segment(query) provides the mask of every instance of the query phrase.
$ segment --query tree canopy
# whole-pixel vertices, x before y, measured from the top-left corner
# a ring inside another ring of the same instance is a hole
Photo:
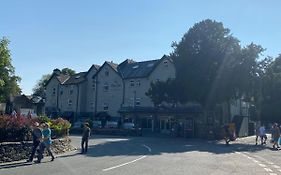
[[[169,84],[173,84],[173,90],[174,94],[170,95],[172,93],[162,93],[168,95],[163,99],[172,99],[180,103],[194,102],[199,103],[206,108],[211,108],[216,104],[235,98],[240,98],[243,96],[253,96],[257,91],[258,79],[262,71],[261,66],[264,61],[258,61],[260,55],[264,49],[260,46],[253,43],[247,46],[242,48],[238,39],[232,36],[229,29],[224,27],[222,23],[207,19],[195,24],[195,25],[188,30],[179,43],[174,42],[172,46],[174,49],[170,56],[174,60],[176,68],[176,78],[173,83],[169,82],[164,89],[168,89]],[[157,101],[158,104],[161,99],[154,89],[158,89],[166,85],[159,83],[157,84],[153,84],[147,95],[149,95],[153,101]]]
[[[16,76],[15,73],[15,69],[12,65],[12,61],[10,52],[8,48],[9,42],[9,40],[5,38],[4,37],[1,41],[0,39],[0,102],[4,102],[9,99],[10,96],[17,95],[21,92],[21,90],[18,84],[19,80],[20,82],[20,77]]]
[[[262,79],[262,96],[260,108],[261,108],[261,119],[267,121],[281,122],[281,100],[280,102],[281,96],[281,53],[276,59],[269,64]]]
[[[69,68],[63,68],[61,71],[62,74],[67,75],[74,75],[76,73],[75,70],[73,70]]]

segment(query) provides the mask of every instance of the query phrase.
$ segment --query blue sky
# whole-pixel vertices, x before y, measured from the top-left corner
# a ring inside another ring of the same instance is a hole
[[[0,15],[0,37],[6,37],[11,41],[10,46],[12,57],[12,63],[16,70],[16,74],[22,78],[20,85],[24,94],[31,94],[34,86],[43,74],[52,73],[52,69],[68,67],[78,71],[87,71],[92,64],[102,64],[105,60],[119,63],[128,58],[140,61],[160,58],[165,54],[172,53],[171,42],[180,40],[184,33],[196,23],[206,19],[212,19],[223,23],[225,27],[229,28],[232,34],[240,40],[243,46],[252,42],[259,44],[268,50],[263,55],[275,57],[281,52],[280,42],[281,38],[281,15],[280,10],[281,0],[236,0],[231,1],[223,0],[209,1],[198,0],[194,1],[182,0],[104,0],[97,1],[93,0],[84,1],[64,0],[50,0],[46,1],[30,0],[10,0],[1,2]]]

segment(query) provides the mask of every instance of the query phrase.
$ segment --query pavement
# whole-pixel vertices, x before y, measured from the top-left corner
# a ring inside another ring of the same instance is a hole
[[[68,174],[72,175],[77,174],[90,175],[94,174],[135,175],[143,174],[148,175],[157,175],[198,174],[212,174],[216,175],[231,174],[243,175],[249,174],[262,175],[266,174],[271,175],[281,174],[281,169],[280,165],[281,159],[281,152],[271,149],[272,144],[262,145],[255,145],[255,136],[250,137],[240,138],[226,146],[223,141],[209,141],[197,139],[192,139],[156,137],[131,137],[109,136],[93,136],[89,142],[89,149],[87,154],[79,154],[79,150],[62,155],[57,156],[54,162],[50,162],[50,158],[45,158],[41,164],[27,163],[23,162],[15,162],[4,164],[0,164],[0,175],[38,175],[50,174],[59,175]],[[81,136],[71,136],[73,145],[79,148]]]

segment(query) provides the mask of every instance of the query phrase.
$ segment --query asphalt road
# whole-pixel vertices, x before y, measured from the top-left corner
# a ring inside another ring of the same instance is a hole
[[[82,155],[77,151],[62,155],[58,155],[54,162],[50,162],[50,157],[44,158],[42,164],[19,162],[15,162],[7,164],[0,164],[0,175],[45,175],[49,174],[56,175],[62,175],[67,174],[72,175],[76,174],[87,175],[98,175],[102,174],[109,175],[168,175],[186,174],[195,175],[199,174],[206,175],[236,174],[242,175],[246,174],[265,175],[270,175],[281,174],[281,152],[270,149],[270,144],[266,146],[254,146],[254,138],[250,137],[236,141],[227,146],[222,143],[212,141],[194,140],[196,139],[170,138],[140,137],[123,137],[101,136],[93,136],[90,140],[88,154]],[[76,136],[72,136],[73,145],[79,147],[80,145],[80,137]]]

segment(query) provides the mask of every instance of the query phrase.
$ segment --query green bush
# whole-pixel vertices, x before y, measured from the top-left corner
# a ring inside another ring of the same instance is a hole
[[[12,116],[7,115],[3,116],[0,116],[0,142],[9,141],[21,141],[30,140],[32,139],[31,135],[31,131],[32,125],[36,122],[37,122],[41,123],[46,122],[49,124],[52,131],[52,137],[54,138],[63,137],[69,134],[69,130],[71,126],[70,122],[61,118],[59,118],[52,120],[45,116],[41,116],[36,118],[30,118],[23,116],[18,115],[16,116]]]

